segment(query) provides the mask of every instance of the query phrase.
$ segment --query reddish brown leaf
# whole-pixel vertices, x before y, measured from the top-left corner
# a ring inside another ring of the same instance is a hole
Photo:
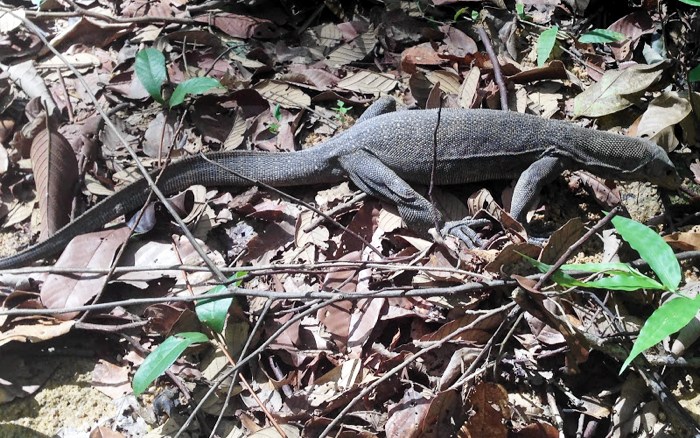
[[[81,235],[73,239],[66,248],[56,263],[56,267],[89,268],[105,268],[110,266],[118,249],[123,245],[130,234],[129,227],[123,226],[122,227]],[[103,288],[107,280],[106,275],[98,274],[49,274],[41,289],[41,300],[46,307],[56,309],[83,305],[96,296]],[[72,312],[59,315],[60,319],[73,319],[78,313]]]
[[[510,419],[510,407],[508,401],[508,392],[500,385],[488,382],[484,382],[477,385],[469,396],[468,401],[475,413],[467,422],[469,432],[473,437],[479,437],[504,438],[508,436],[508,430],[504,423]]]
[[[36,135],[33,140],[30,155],[35,178],[41,217],[41,240],[46,239],[70,221],[74,191],[78,178],[78,164],[72,148],[66,139],[56,130],[55,125],[51,118],[48,118],[45,128]]]
[[[215,26],[216,27],[227,34],[236,38],[253,38],[268,39],[278,36],[279,33],[275,25],[271,21],[264,19],[230,13],[218,13],[212,16],[208,14],[196,17],[193,20]]]

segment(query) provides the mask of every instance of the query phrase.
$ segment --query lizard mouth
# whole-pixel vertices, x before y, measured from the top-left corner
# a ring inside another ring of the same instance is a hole
[[[675,190],[681,187],[682,181],[681,177],[675,172],[660,177],[651,179],[650,183],[651,182],[663,188],[671,190]]]

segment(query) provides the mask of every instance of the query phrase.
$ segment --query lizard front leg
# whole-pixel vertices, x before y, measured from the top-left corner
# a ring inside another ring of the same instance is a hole
[[[553,181],[566,167],[564,162],[561,158],[555,157],[543,157],[531,164],[520,176],[515,186],[511,204],[511,216],[525,225],[525,216],[527,212],[533,205],[537,196],[543,187]]]

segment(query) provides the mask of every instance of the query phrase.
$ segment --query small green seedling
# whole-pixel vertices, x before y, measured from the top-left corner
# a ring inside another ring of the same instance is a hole
[[[547,29],[540,34],[537,41],[537,66],[542,67],[550,56],[554,47],[556,42],[556,38],[558,30],[558,26],[553,26]]]
[[[689,81],[692,82],[700,82],[700,65],[699,65],[695,67],[689,72]]]
[[[282,120],[281,108],[279,104],[276,104],[273,112],[273,116],[276,120],[276,122],[272,122],[268,127],[269,132],[270,132],[275,135],[279,133],[281,118]]]
[[[676,293],[682,278],[680,266],[670,246],[653,230],[633,220],[618,216],[612,219],[612,223],[623,239],[629,243],[649,265],[656,275],[658,280],[645,276],[626,263],[601,263],[564,265],[552,275],[552,280],[563,287],[571,287],[575,286],[629,291],[641,289],[652,289],[669,291],[679,295],[661,306],[646,320],[629,355],[621,367],[621,374],[639,354],[680,330],[692,320],[700,309],[700,294],[695,298],[689,298]],[[603,273],[604,277],[593,281],[580,281],[570,276],[572,272],[587,273]],[[547,272],[551,266],[526,257],[541,272]]]
[[[336,117],[341,123],[345,123],[346,119],[346,116],[349,111],[352,110],[352,107],[346,107],[344,102],[340,100],[337,100],[337,106],[333,108],[332,108],[336,113]]]
[[[223,88],[218,79],[207,77],[197,77],[186,80],[177,85],[170,98],[167,102],[163,99],[161,92],[161,87],[167,81],[166,61],[164,55],[159,51],[153,48],[147,48],[136,54],[134,69],[139,80],[151,96],[158,102],[171,108],[181,104],[187,95],[196,95],[201,94],[213,88]]]
[[[516,12],[520,20],[526,21],[530,21],[531,19],[524,11],[524,4],[520,2],[519,2],[515,4],[515,6]]]
[[[200,332],[184,332],[169,337],[152,352],[146,358],[133,377],[132,386],[135,395],[141,394],[179,358],[189,346],[209,341],[209,337],[205,334]],[[198,319],[214,332],[219,333],[223,331],[229,308],[233,300],[232,297],[218,299],[214,298],[198,301],[195,308]],[[225,285],[219,285],[204,294],[214,296],[226,292],[227,288]],[[237,280],[248,274],[242,271],[230,276],[229,281],[234,281],[235,286],[239,286],[242,281]]]
[[[477,21],[479,17],[479,12],[476,10],[472,10],[468,7],[464,7],[459,9],[455,12],[453,19],[453,21],[458,21],[461,17],[469,15],[472,21]]]

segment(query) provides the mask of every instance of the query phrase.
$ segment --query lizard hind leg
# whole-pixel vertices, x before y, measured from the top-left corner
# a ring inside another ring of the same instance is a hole
[[[380,98],[369,106],[357,120],[356,123],[357,124],[361,123],[367,120],[380,115],[396,111],[396,101],[393,97],[385,96]]]
[[[447,221],[441,230],[441,236],[452,235],[463,242],[471,249],[481,247],[485,244],[484,240],[478,236],[475,228],[483,227],[492,223],[487,219],[475,219],[468,217],[463,219],[455,221]]]
[[[366,193],[386,201],[396,204],[402,218],[409,228],[423,235],[427,235],[430,228],[442,223],[442,218],[439,212],[435,211],[429,201],[421,195],[391,169],[375,156],[363,150],[356,151],[338,158],[339,163],[351,181]]]

